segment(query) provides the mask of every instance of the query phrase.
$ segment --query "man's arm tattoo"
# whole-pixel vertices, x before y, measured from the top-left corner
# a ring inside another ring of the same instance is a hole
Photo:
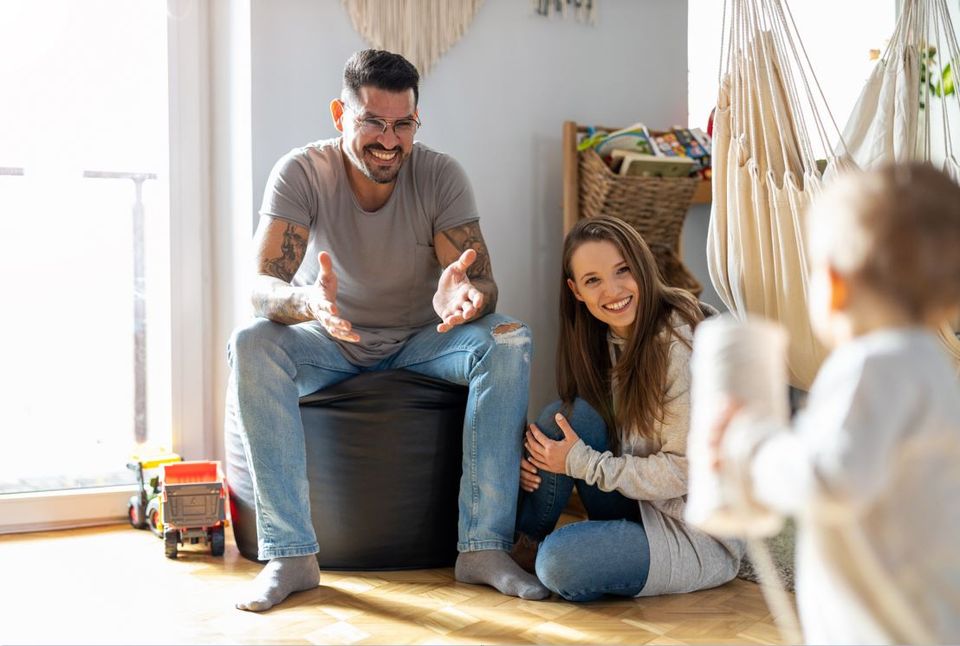
[[[311,318],[305,317],[297,303],[289,299],[279,299],[268,293],[255,293],[252,299],[255,313],[278,323],[290,325],[302,322]]]
[[[307,240],[296,232],[294,225],[288,224],[283,236],[281,247],[282,256],[271,259],[265,259],[263,266],[264,272],[287,282],[291,281],[303,260],[306,250]]]
[[[467,274],[472,279],[492,279],[492,274],[490,258],[480,230],[478,222],[472,222],[460,227],[446,230],[442,232],[447,239],[461,254],[468,249],[474,249],[478,255],[475,261],[468,269]]]

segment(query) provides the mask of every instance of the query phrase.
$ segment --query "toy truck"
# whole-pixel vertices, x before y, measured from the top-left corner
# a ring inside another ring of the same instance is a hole
[[[133,527],[139,529],[150,528],[157,536],[162,537],[162,532],[160,518],[160,470],[163,465],[181,461],[181,457],[174,453],[162,451],[141,455],[133,455],[126,466],[137,474],[138,491],[128,500],[128,520]]]
[[[160,496],[160,504],[165,553],[168,558],[177,558],[179,545],[204,543],[210,545],[211,553],[216,557],[224,554],[224,529],[228,522],[225,515],[227,490],[220,464],[216,461],[188,461],[163,465],[163,479]]]

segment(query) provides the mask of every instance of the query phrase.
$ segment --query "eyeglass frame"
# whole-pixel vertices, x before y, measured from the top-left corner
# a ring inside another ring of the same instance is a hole
[[[344,101],[340,101],[343,108],[348,109],[355,114],[354,123],[358,130],[363,128],[367,124],[372,125],[378,121],[382,125],[381,130],[378,136],[382,136],[387,132],[387,128],[390,127],[394,135],[398,138],[404,137],[396,131],[397,122],[409,121],[414,123],[417,126],[409,136],[414,136],[423,124],[417,116],[405,117],[394,119],[386,119],[379,117],[365,117],[361,118],[360,112],[355,108]]]

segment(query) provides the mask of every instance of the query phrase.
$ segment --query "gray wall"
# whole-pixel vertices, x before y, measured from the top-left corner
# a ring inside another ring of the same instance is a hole
[[[695,276],[703,287],[700,299],[712,305],[722,312],[728,310],[723,303],[710,282],[706,256],[706,247],[707,233],[710,215],[710,205],[706,204],[693,205],[688,213],[683,230],[682,243],[684,262],[688,268]]]
[[[600,0],[597,24],[591,27],[570,19],[536,17],[528,0],[486,0],[464,37],[438,62],[421,86],[421,114],[424,124],[418,138],[431,147],[452,154],[463,164],[473,183],[500,293],[500,311],[525,320],[533,330],[535,345],[530,409],[536,409],[554,398],[554,359],[560,246],[562,238],[561,128],[563,120],[625,126],[641,119],[653,128],[685,123],[687,112],[687,3],[682,0]],[[252,0],[252,128],[254,205],[258,207],[268,172],[278,157],[297,145],[335,135],[327,107],[339,90],[343,62],[355,50],[365,47],[339,0]],[[692,215],[685,236],[686,256],[702,256],[706,213]],[[705,284],[707,274],[693,259],[690,264]]]

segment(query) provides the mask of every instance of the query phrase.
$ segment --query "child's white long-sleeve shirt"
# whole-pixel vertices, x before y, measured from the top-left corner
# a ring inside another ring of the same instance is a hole
[[[810,392],[806,409],[799,414],[792,430],[776,432],[756,445],[749,463],[727,465],[747,477],[753,497],[766,507],[798,517],[797,596],[805,640],[811,643],[915,643],[927,639],[942,643],[960,643],[960,381],[940,341],[929,331],[913,328],[871,333],[841,346],[826,360]]]

